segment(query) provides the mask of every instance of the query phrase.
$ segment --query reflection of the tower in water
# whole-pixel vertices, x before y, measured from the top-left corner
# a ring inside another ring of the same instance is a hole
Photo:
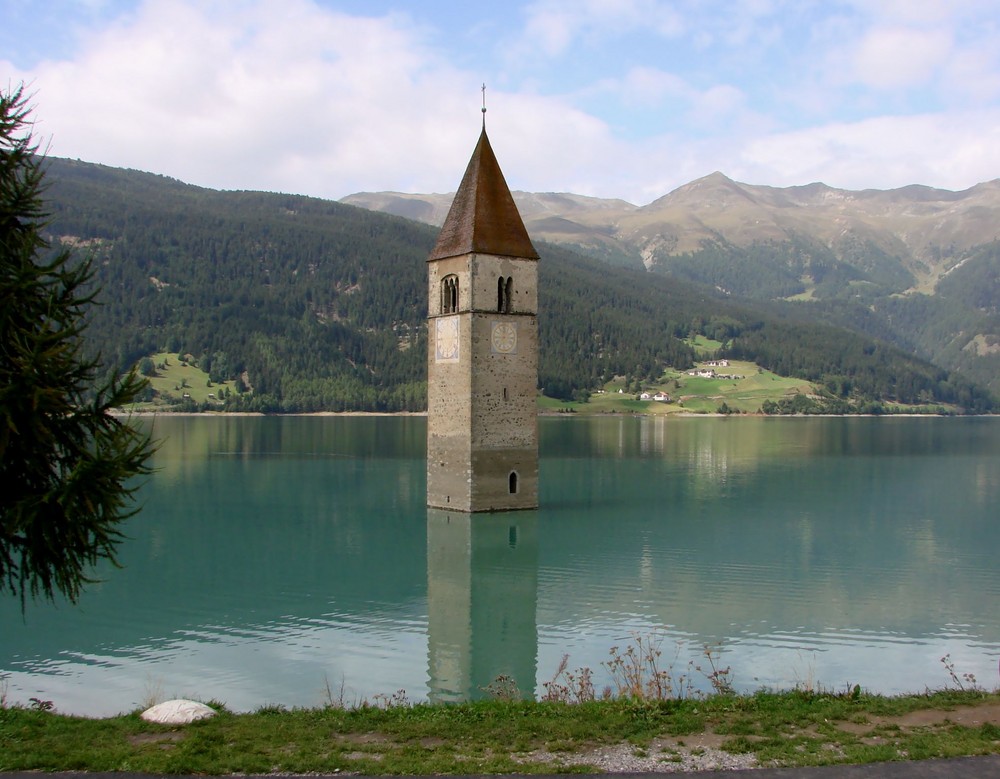
[[[428,677],[429,697],[432,702],[454,702],[487,696],[485,689],[500,677],[510,678],[525,698],[534,695],[537,659],[537,635],[536,620],[538,549],[536,511],[473,515],[428,508],[427,517],[428,611]]]

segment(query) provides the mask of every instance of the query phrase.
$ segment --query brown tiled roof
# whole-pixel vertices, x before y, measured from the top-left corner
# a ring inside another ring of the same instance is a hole
[[[435,246],[427,260],[436,260],[473,252],[531,259],[539,257],[531,242],[489,142],[484,127]]]

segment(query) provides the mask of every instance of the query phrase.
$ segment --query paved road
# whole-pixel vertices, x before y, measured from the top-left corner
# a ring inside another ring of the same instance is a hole
[[[1000,754],[991,756],[861,765],[844,765],[804,768],[750,769],[727,772],[695,772],[676,775],[680,777],[713,777],[717,779],[1000,779]],[[50,775],[60,779],[164,779],[147,774],[62,772]],[[593,779],[650,779],[661,775],[644,774],[592,774]],[[38,779],[47,775],[36,772],[0,772],[0,779]],[[532,775],[529,779],[567,779],[567,774],[550,776]],[[309,775],[307,779],[342,779],[343,773],[327,776]],[[262,777],[245,776],[240,779],[275,779],[267,776]],[[441,779],[441,777],[410,777],[407,779]],[[170,779],[204,779],[204,777],[180,777]],[[475,779],[498,779],[493,776]],[[473,779],[470,777],[455,777],[455,779]]]

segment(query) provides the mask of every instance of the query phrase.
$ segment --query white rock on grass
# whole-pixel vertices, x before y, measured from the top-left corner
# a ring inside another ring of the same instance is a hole
[[[214,716],[217,712],[203,703],[182,699],[174,699],[153,706],[142,713],[141,718],[147,721],[164,724],[186,724],[198,720]]]

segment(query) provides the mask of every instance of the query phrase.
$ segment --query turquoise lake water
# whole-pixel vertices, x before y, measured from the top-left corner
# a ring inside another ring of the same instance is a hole
[[[899,693],[953,685],[942,657],[989,689],[1000,685],[1000,420],[989,418],[541,418],[541,508],[528,512],[468,516],[425,509],[425,420],[420,417],[161,417],[150,423],[163,443],[140,497],[144,509],[128,525],[121,570],[101,570],[103,581],[88,588],[78,606],[32,604],[23,618],[15,598],[0,602],[0,672],[8,701],[51,700],[58,711],[101,716],[131,710],[154,698],[193,697],[248,711],[267,704],[316,707],[332,697],[350,703],[403,691],[410,700],[453,700],[484,695],[482,689],[501,674],[514,678],[520,690],[540,694],[567,653],[569,668],[590,667],[599,686],[614,682],[603,665],[611,648],[654,636],[675,676],[690,673],[698,690],[709,686],[693,666],[712,645],[739,690],[800,685]]]

